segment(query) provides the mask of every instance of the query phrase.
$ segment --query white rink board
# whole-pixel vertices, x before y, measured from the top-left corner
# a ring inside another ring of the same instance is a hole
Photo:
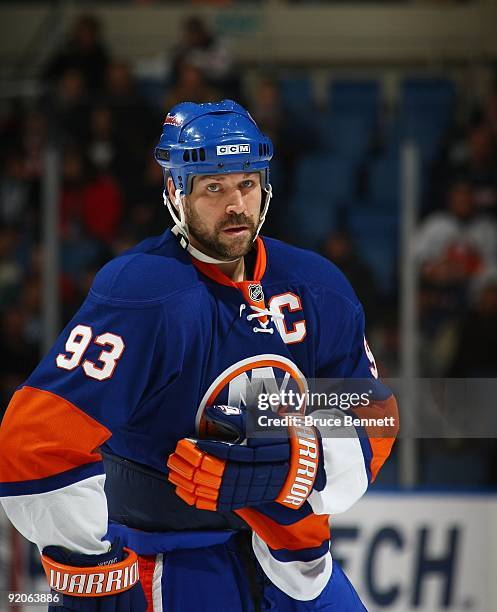
[[[340,561],[370,612],[385,610],[392,612],[492,612],[497,611],[497,495],[408,494],[370,493],[349,511],[332,519],[332,555]]]

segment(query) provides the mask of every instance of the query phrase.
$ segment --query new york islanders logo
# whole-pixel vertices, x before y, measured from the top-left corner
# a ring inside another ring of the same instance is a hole
[[[214,405],[222,405],[231,406],[235,408],[257,406],[260,394],[280,394],[285,391],[292,389],[297,393],[307,396],[308,385],[304,375],[294,363],[289,359],[277,354],[261,354],[237,362],[218,375],[208,388],[199,405],[196,417],[196,429],[199,436],[204,433],[205,426],[203,416],[206,407]]]

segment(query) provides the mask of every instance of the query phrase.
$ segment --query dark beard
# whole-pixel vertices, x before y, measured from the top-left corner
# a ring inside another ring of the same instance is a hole
[[[252,219],[243,214],[234,214],[227,217],[216,225],[213,232],[209,232],[199,218],[196,212],[188,207],[185,213],[185,219],[188,225],[188,229],[190,236],[194,238],[201,248],[204,253],[215,258],[228,260],[235,259],[245,256],[250,250],[256,235],[257,229],[256,225]],[[222,229],[233,225],[246,225],[250,232],[249,236],[243,237],[233,240],[228,244],[222,240]]]

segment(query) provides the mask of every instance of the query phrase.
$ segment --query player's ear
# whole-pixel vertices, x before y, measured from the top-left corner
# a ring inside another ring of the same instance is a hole
[[[167,192],[169,197],[172,202],[174,202],[175,192],[175,188],[173,180],[171,176],[170,175],[167,179]]]

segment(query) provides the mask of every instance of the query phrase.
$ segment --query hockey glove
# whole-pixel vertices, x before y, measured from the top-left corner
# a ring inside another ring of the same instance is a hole
[[[109,552],[101,555],[87,555],[71,552],[59,546],[49,546],[44,548],[42,554],[42,562],[52,593],[56,592],[62,598],[62,606],[49,606],[49,612],[79,611],[84,612],[146,612],[147,604],[139,578],[138,560],[135,552],[121,546],[119,539],[115,539]]]
[[[216,430],[231,433],[236,442],[213,440],[182,439],[177,444],[175,451],[168,459],[169,479],[176,487],[176,493],[187,503],[201,509],[215,511],[228,511],[274,501],[293,509],[300,508],[312,491],[320,466],[320,439],[315,428],[302,426],[282,428],[274,433],[280,437],[268,439],[245,439],[245,420],[243,411],[229,406],[211,406],[206,411],[210,431]]]

